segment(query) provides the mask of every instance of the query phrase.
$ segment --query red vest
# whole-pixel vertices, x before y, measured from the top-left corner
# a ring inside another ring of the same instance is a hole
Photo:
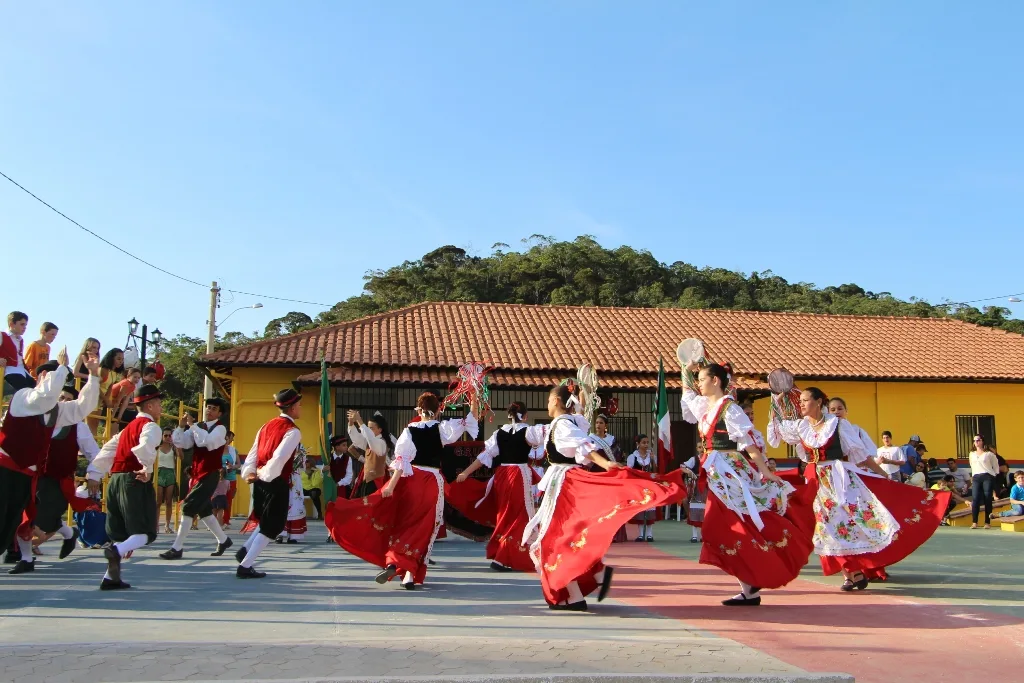
[[[152,424],[152,420],[140,415],[121,431],[110,473],[139,472],[144,468],[131,449],[139,445],[142,431],[148,424]]]
[[[197,480],[211,473],[220,471],[223,466],[222,457],[226,447],[226,443],[218,448],[214,449],[208,449],[197,445],[193,450],[192,471],[191,480]],[[197,423],[200,429],[208,432],[213,430],[207,428],[205,423]]]
[[[55,407],[45,414],[26,417],[16,417],[8,413],[0,430],[0,447],[14,462],[21,469],[42,465],[48,452],[59,407]]]
[[[41,470],[42,474],[53,479],[62,479],[73,476],[77,467],[79,449],[77,437],[78,424],[59,430],[53,437],[50,443],[49,450]]]
[[[257,467],[261,468],[269,462],[277,448],[283,440],[286,433],[297,426],[288,417],[280,416],[265,424],[261,430],[257,446]],[[293,470],[294,451],[288,455],[280,476],[290,481]]]
[[[18,366],[18,362],[22,355],[23,349],[19,349],[11,336],[6,333],[0,333],[0,357],[6,359],[8,368],[13,368]],[[23,340],[21,346],[25,345]]]
[[[332,453],[330,456],[330,475],[335,482],[339,482],[346,476],[350,455],[346,453],[341,457],[336,459]]]

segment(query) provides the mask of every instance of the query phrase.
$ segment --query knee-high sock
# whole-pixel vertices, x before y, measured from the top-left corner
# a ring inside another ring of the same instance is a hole
[[[215,516],[212,515],[202,518],[203,522],[216,538],[218,543],[222,544],[226,542],[227,536],[221,527]]]
[[[240,565],[245,568],[250,568],[260,553],[269,543],[270,539],[261,534],[253,534],[247,553]]]
[[[572,580],[566,587],[568,594],[568,603],[572,604],[578,602],[585,600],[577,582]]]
[[[22,556],[21,560],[25,562],[33,563],[35,560],[32,550],[32,544],[31,540],[26,540],[16,536],[18,546]]]
[[[65,524],[56,532],[65,540],[71,539],[73,536],[73,530]]]
[[[257,537],[261,535],[259,525],[250,535],[243,545],[247,550],[252,546],[252,544]]]
[[[191,528],[191,518],[182,517],[178,527],[176,537],[172,545],[172,549],[179,551],[183,549],[184,542]]]
[[[756,588],[752,586],[741,581],[738,582],[741,588],[741,593],[744,598],[751,598],[756,596],[759,592],[761,588]]]
[[[124,541],[113,544],[122,558],[128,553],[140,548],[146,545],[148,539],[146,534],[134,534]]]
[[[403,585],[414,582],[414,577],[412,573],[407,571],[404,576],[402,580]]]

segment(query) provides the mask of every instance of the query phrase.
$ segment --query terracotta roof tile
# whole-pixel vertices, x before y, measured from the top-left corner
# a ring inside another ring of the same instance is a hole
[[[570,307],[474,303],[424,303],[391,312],[210,354],[201,361],[210,366],[257,365],[316,365],[322,348],[329,364],[352,366],[390,366],[447,371],[468,360],[489,360],[499,369],[562,376],[584,362],[592,362],[601,373],[655,373],[659,356],[663,356],[670,377],[680,372],[674,349],[685,337],[701,337],[713,359],[731,361],[738,374],[761,376],[781,365],[801,377],[874,379],[976,379],[1024,381],[1024,336],[944,318],[909,318],[825,315],[719,310]]]

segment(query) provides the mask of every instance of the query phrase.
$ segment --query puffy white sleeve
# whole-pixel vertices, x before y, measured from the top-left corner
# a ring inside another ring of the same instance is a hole
[[[767,439],[769,444],[773,447],[778,447],[781,442],[793,445],[801,445],[801,440],[798,429],[800,424],[800,420],[780,420],[774,419],[769,422]]]
[[[15,393],[10,402],[9,410],[10,414],[16,417],[27,417],[46,414],[57,405],[68,371],[67,366],[61,366],[55,371],[49,372],[37,386],[20,390]],[[79,401],[85,393],[84,389],[79,396]]]
[[[176,448],[189,449],[193,448],[195,444],[191,430],[187,430],[177,426],[172,433],[172,443]]]
[[[471,438],[475,438],[478,432],[478,422],[476,417],[471,413],[464,418],[458,419],[452,419],[439,422],[439,433],[443,445],[448,445],[455,442],[464,434],[469,434]]]
[[[361,450],[366,451],[369,447],[366,439],[359,428],[355,425],[349,425],[348,432],[349,440],[351,445]]]
[[[757,447],[751,434],[754,429],[753,425],[740,406],[734,402],[730,402],[724,413],[724,418],[729,439],[735,442],[740,450],[745,451],[751,447]]]
[[[364,450],[371,450],[380,457],[386,456],[387,452],[387,444],[385,440],[386,435],[382,432],[381,436],[376,436],[368,425],[362,424],[359,429],[359,435],[362,441],[365,445]]]
[[[695,425],[706,414],[708,407],[708,399],[692,390],[687,388],[683,392],[681,400],[681,406],[682,416],[684,420]]]
[[[255,473],[257,468],[258,450],[259,439],[262,431],[262,426],[255,438],[252,446],[245,459],[240,471],[240,475],[244,481],[250,474]]]
[[[412,464],[416,456],[416,448],[411,435],[411,427],[406,427],[398,439],[395,445],[395,458],[391,468],[397,471],[401,471],[403,477],[413,475]]]
[[[192,438],[197,446],[213,450],[223,446],[226,442],[226,434],[227,430],[225,426],[219,424],[208,432],[199,427],[198,424],[194,424],[191,429]]]
[[[868,454],[877,454],[878,448],[866,431],[859,427],[857,427],[860,437],[865,449]]]
[[[301,432],[296,426],[288,430],[266,464],[257,470],[257,475],[263,482],[270,482],[280,476],[287,461],[292,458],[301,442]]]
[[[544,424],[538,424],[527,427],[525,436],[527,443],[535,448],[543,446],[546,442],[548,425]]]
[[[76,426],[76,437],[80,453],[91,463],[99,453],[100,449],[86,423],[80,421]]]
[[[760,431],[753,427],[750,432],[751,439],[756,447],[763,453],[765,449],[765,441],[763,436]]]
[[[151,421],[142,428],[140,436],[139,444],[132,448],[133,453],[143,467],[146,472],[154,472],[154,464],[157,458],[157,449],[160,445],[162,440],[162,431],[160,427],[157,423]]]
[[[868,450],[861,435],[861,429],[844,419],[840,419],[837,428],[839,434],[841,447],[844,454],[851,463],[858,465],[862,462],[876,453],[876,449]]]
[[[560,419],[556,423],[552,437],[556,449],[563,454],[570,450],[574,450],[574,458],[578,464],[583,465],[590,461],[589,454],[598,449],[596,445],[587,433],[582,429],[571,419]]]
[[[109,472],[113,462],[121,435],[119,432],[106,441],[98,453],[89,464],[86,475],[88,480],[99,481]]]
[[[637,452],[634,452],[627,457],[626,462],[626,466],[632,469],[636,468],[635,467],[637,456]]]
[[[91,375],[83,387],[77,399],[73,401],[58,403],[58,417],[55,425],[56,429],[82,422],[91,413],[97,408],[99,397],[99,377]]]
[[[476,459],[481,462],[484,466],[489,468],[493,466],[494,459],[499,453],[497,441],[498,432],[502,430],[496,430],[485,442],[485,446],[484,451],[479,454]]]

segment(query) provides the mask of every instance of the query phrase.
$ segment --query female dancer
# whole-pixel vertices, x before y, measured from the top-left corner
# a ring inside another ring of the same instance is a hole
[[[305,467],[307,453],[305,447],[300,444],[293,459],[293,466],[289,484],[288,511],[285,525],[281,534],[276,539],[277,543],[297,544],[303,539],[307,530],[306,513],[302,483],[301,474]]]
[[[626,458],[626,467],[648,473],[655,473],[657,469],[656,457],[650,447],[650,438],[643,434],[636,436],[637,446],[635,451]],[[645,510],[632,519],[631,523],[639,525],[639,534],[635,541],[639,542],[653,542],[653,528],[656,516],[656,509]]]
[[[826,412],[827,398],[819,388],[810,387],[801,392],[799,402],[803,417],[797,420],[782,419],[773,411],[768,438],[773,447],[782,441],[795,445],[798,456],[809,465],[804,469],[809,491],[813,491],[816,523],[813,540],[825,574],[830,575],[842,571],[845,578],[842,591],[863,590],[868,584],[867,570],[884,568],[905,558],[932,535],[941,522],[949,499],[948,493],[919,489],[888,480],[874,458],[875,452],[864,445],[860,430],[846,420]],[[857,469],[862,464],[868,471]]]
[[[705,537],[699,562],[719,567],[740,581],[741,593],[722,602],[726,606],[760,606],[762,588],[780,588],[796,578],[812,551],[810,539],[813,523],[808,500],[793,496],[794,488],[772,473],[752,436],[753,426],[743,411],[728,393],[729,373],[723,365],[711,364],[698,371],[697,363],[690,363],[683,375],[684,387],[682,406],[684,419],[697,424],[704,446],[701,480],[709,492],[702,530]]]
[[[687,523],[691,528],[691,536],[690,543],[699,543],[703,541],[701,531],[705,514],[707,496],[706,485],[700,483],[701,464],[704,454],[703,443],[697,443],[697,454],[684,462],[682,468],[686,477],[687,493],[686,507],[687,517]]]
[[[417,401],[416,410],[421,419],[405,428],[394,447],[393,474],[381,490],[361,499],[337,500],[328,506],[325,520],[331,535],[342,548],[368,562],[382,568],[375,578],[382,585],[401,573],[403,587],[410,590],[424,581],[430,554],[442,522],[444,509],[444,480],[440,472],[445,446],[458,440],[465,433],[476,435],[478,426],[475,406],[466,418],[437,422],[439,399],[432,393],[422,393]]]
[[[538,487],[545,494],[540,508],[524,530],[523,545],[529,545],[534,564],[540,575],[545,599],[552,610],[587,611],[585,596],[599,588],[598,602],[606,597],[610,588],[613,570],[603,564],[602,558],[623,520],[641,510],[677,501],[682,495],[681,475],[678,471],[662,476],[637,472],[610,461],[601,454],[595,440],[587,434],[588,424],[583,416],[570,414],[570,409],[580,404],[565,384],[553,388],[549,395],[548,412],[553,419],[549,426],[545,449],[550,465]],[[596,473],[587,472],[581,466],[592,462],[608,471]]]
[[[363,466],[351,490],[350,498],[359,498],[370,494],[383,487],[387,469],[393,461],[396,439],[389,431],[387,422],[383,415],[378,411],[364,424],[358,410],[348,410],[349,429],[348,433],[351,443],[354,447],[364,451]]]
[[[495,518],[493,524],[494,529],[486,549],[486,558],[492,560],[490,567],[496,571],[518,571],[531,572],[535,569],[527,547],[522,545],[523,531],[535,511],[532,488],[540,480],[529,466],[529,457],[533,448],[544,443],[544,425],[527,426],[527,410],[523,403],[513,401],[508,408],[510,423],[495,432],[485,443],[485,449],[470,466],[456,477],[458,482],[464,482],[481,467],[496,467],[483,496],[476,504],[478,509],[490,499],[494,508]]]

